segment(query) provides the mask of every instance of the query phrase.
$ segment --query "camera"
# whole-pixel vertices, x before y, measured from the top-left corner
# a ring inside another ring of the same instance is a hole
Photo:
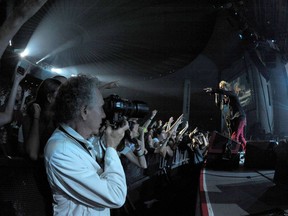
[[[149,113],[149,109],[148,105],[144,102],[135,100],[131,101],[127,99],[122,98],[117,95],[111,95],[108,97],[104,98],[104,104],[103,108],[105,112],[106,116],[106,118],[114,129],[121,127],[125,119],[130,118],[142,118]]]
[[[25,71],[25,69],[23,67],[19,66],[17,68],[17,73],[21,74],[19,75],[24,75]]]
[[[16,70],[18,74],[23,75],[24,75],[25,71],[29,68],[29,62],[27,60],[23,59],[22,58],[18,64],[17,69],[18,70]]]

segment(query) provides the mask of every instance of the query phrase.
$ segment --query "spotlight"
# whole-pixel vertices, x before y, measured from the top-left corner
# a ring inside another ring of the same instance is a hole
[[[62,69],[58,68],[56,68],[52,67],[51,70],[52,72],[61,73],[62,71]]]
[[[19,54],[21,58],[22,58],[26,57],[29,53],[30,52],[26,49],[21,53]]]

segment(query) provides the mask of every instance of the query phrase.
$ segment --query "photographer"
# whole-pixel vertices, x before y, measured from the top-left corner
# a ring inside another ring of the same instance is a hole
[[[124,135],[125,130],[129,128],[127,121],[124,126],[114,130],[108,125],[104,135],[106,147],[104,155],[103,168],[96,160],[98,152],[94,150],[91,142],[91,138],[98,134],[101,123],[106,116],[103,110],[104,101],[100,92],[97,87],[97,79],[84,76],[70,77],[65,83],[63,83],[60,87],[54,103],[55,119],[61,124],[54,132],[48,141],[45,150],[45,163],[48,179],[53,192],[54,204],[54,215],[110,215],[110,208],[120,208],[124,203],[126,198],[127,190],[125,174],[119,158],[116,149]]]

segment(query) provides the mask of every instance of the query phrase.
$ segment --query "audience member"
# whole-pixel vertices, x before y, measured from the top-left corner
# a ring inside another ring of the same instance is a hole
[[[5,105],[6,97],[3,95],[1,102],[5,106],[4,110],[0,112],[0,142],[2,152],[5,157],[10,158],[11,158],[11,155],[15,156],[17,148],[17,145],[13,145],[8,140],[15,136],[10,135],[12,130],[10,130],[8,126],[4,127],[7,123],[9,123],[13,120],[13,116],[15,103],[17,97],[18,89],[21,88],[19,84],[29,71],[31,69],[26,70],[23,75],[17,72],[17,68],[16,68],[14,76],[14,80],[7,103]]]
[[[40,192],[43,197],[45,204],[45,208],[47,216],[52,214],[52,196],[48,182],[45,168],[43,158],[45,144],[55,129],[57,127],[53,121],[53,113],[51,109],[52,104],[54,101],[56,94],[61,82],[53,78],[49,78],[42,81],[37,90],[35,100],[30,103],[27,108],[27,114],[24,118],[23,125],[23,132],[24,144],[27,156],[32,160],[35,161],[34,178]]]
[[[140,134],[140,139],[138,139],[139,135],[139,125],[136,120],[131,121],[130,119],[129,122],[129,129],[125,131],[125,135],[124,137],[121,141],[123,144],[124,148],[119,152],[124,169],[125,170],[126,178],[128,186],[143,176],[143,169],[147,169],[147,164],[145,156],[146,151],[145,146],[144,136],[144,132],[143,128]]]
[[[25,151],[24,150],[24,144],[20,139],[20,143],[18,138],[19,134],[23,136],[22,126],[23,122],[23,116],[25,115],[26,103],[26,98],[30,95],[31,91],[29,90],[24,89],[19,85],[17,90],[17,94],[13,112],[13,115],[11,123],[6,125],[8,137],[9,149],[9,155],[14,156],[23,156]]]
[[[57,80],[61,82],[62,83],[63,83],[67,81],[67,78],[64,76],[61,75],[57,75],[53,77],[52,78]]]
[[[21,81],[26,75],[27,73],[30,69],[26,70],[24,74],[22,76],[21,74],[17,72],[17,67],[15,72],[14,79],[14,80],[10,94],[6,107],[4,112],[0,112],[0,127],[8,123],[12,120],[13,112],[14,107],[16,98],[17,92],[18,87]]]
[[[51,106],[54,101],[56,94],[61,82],[57,80],[52,78],[48,78],[41,82],[37,90],[35,100],[31,102],[27,108],[27,114],[24,119],[23,125],[23,129],[24,141],[26,152],[31,160],[36,160],[43,155],[44,147],[48,139],[51,135],[56,127],[53,121],[53,113],[51,109]]]
[[[151,114],[151,115],[141,127],[143,128],[145,134],[146,133],[148,132],[149,125],[151,125],[152,121],[156,115],[158,111],[157,110],[153,110]]]
[[[209,142],[208,134],[200,131],[199,130],[197,126],[189,135],[190,140],[191,138],[191,143],[188,144],[188,146],[193,153],[193,158],[190,159],[192,160],[194,165],[200,167],[202,166],[205,160],[208,148]]]

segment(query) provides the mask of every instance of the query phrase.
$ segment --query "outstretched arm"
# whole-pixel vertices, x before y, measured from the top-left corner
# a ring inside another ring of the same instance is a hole
[[[15,76],[13,84],[9,98],[7,105],[4,112],[0,112],[0,126],[3,126],[4,124],[9,123],[12,119],[13,112],[13,108],[15,103],[17,91],[18,86],[22,79],[26,76],[27,72],[27,71],[22,75],[16,72],[17,68],[15,71]]]
[[[106,83],[100,86],[99,89],[101,90],[106,89],[110,89],[119,87],[119,81],[111,81],[113,82]]]
[[[203,90],[207,93],[212,94],[218,94],[225,95],[230,97],[234,97],[237,95],[232,91],[227,91],[222,89],[206,88]]]
[[[41,109],[38,103],[33,103],[31,110],[33,107],[33,119],[28,116],[24,119],[23,126],[23,132],[25,144],[25,149],[30,159],[35,160],[37,160],[39,156],[40,142],[40,136],[39,132],[40,124],[40,119]]]
[[[153,110],[151,115],[149,119],[144,123],[142,127],[147,129],[148,127],[149,126],[156,115],[158,111],[157,110]]]

